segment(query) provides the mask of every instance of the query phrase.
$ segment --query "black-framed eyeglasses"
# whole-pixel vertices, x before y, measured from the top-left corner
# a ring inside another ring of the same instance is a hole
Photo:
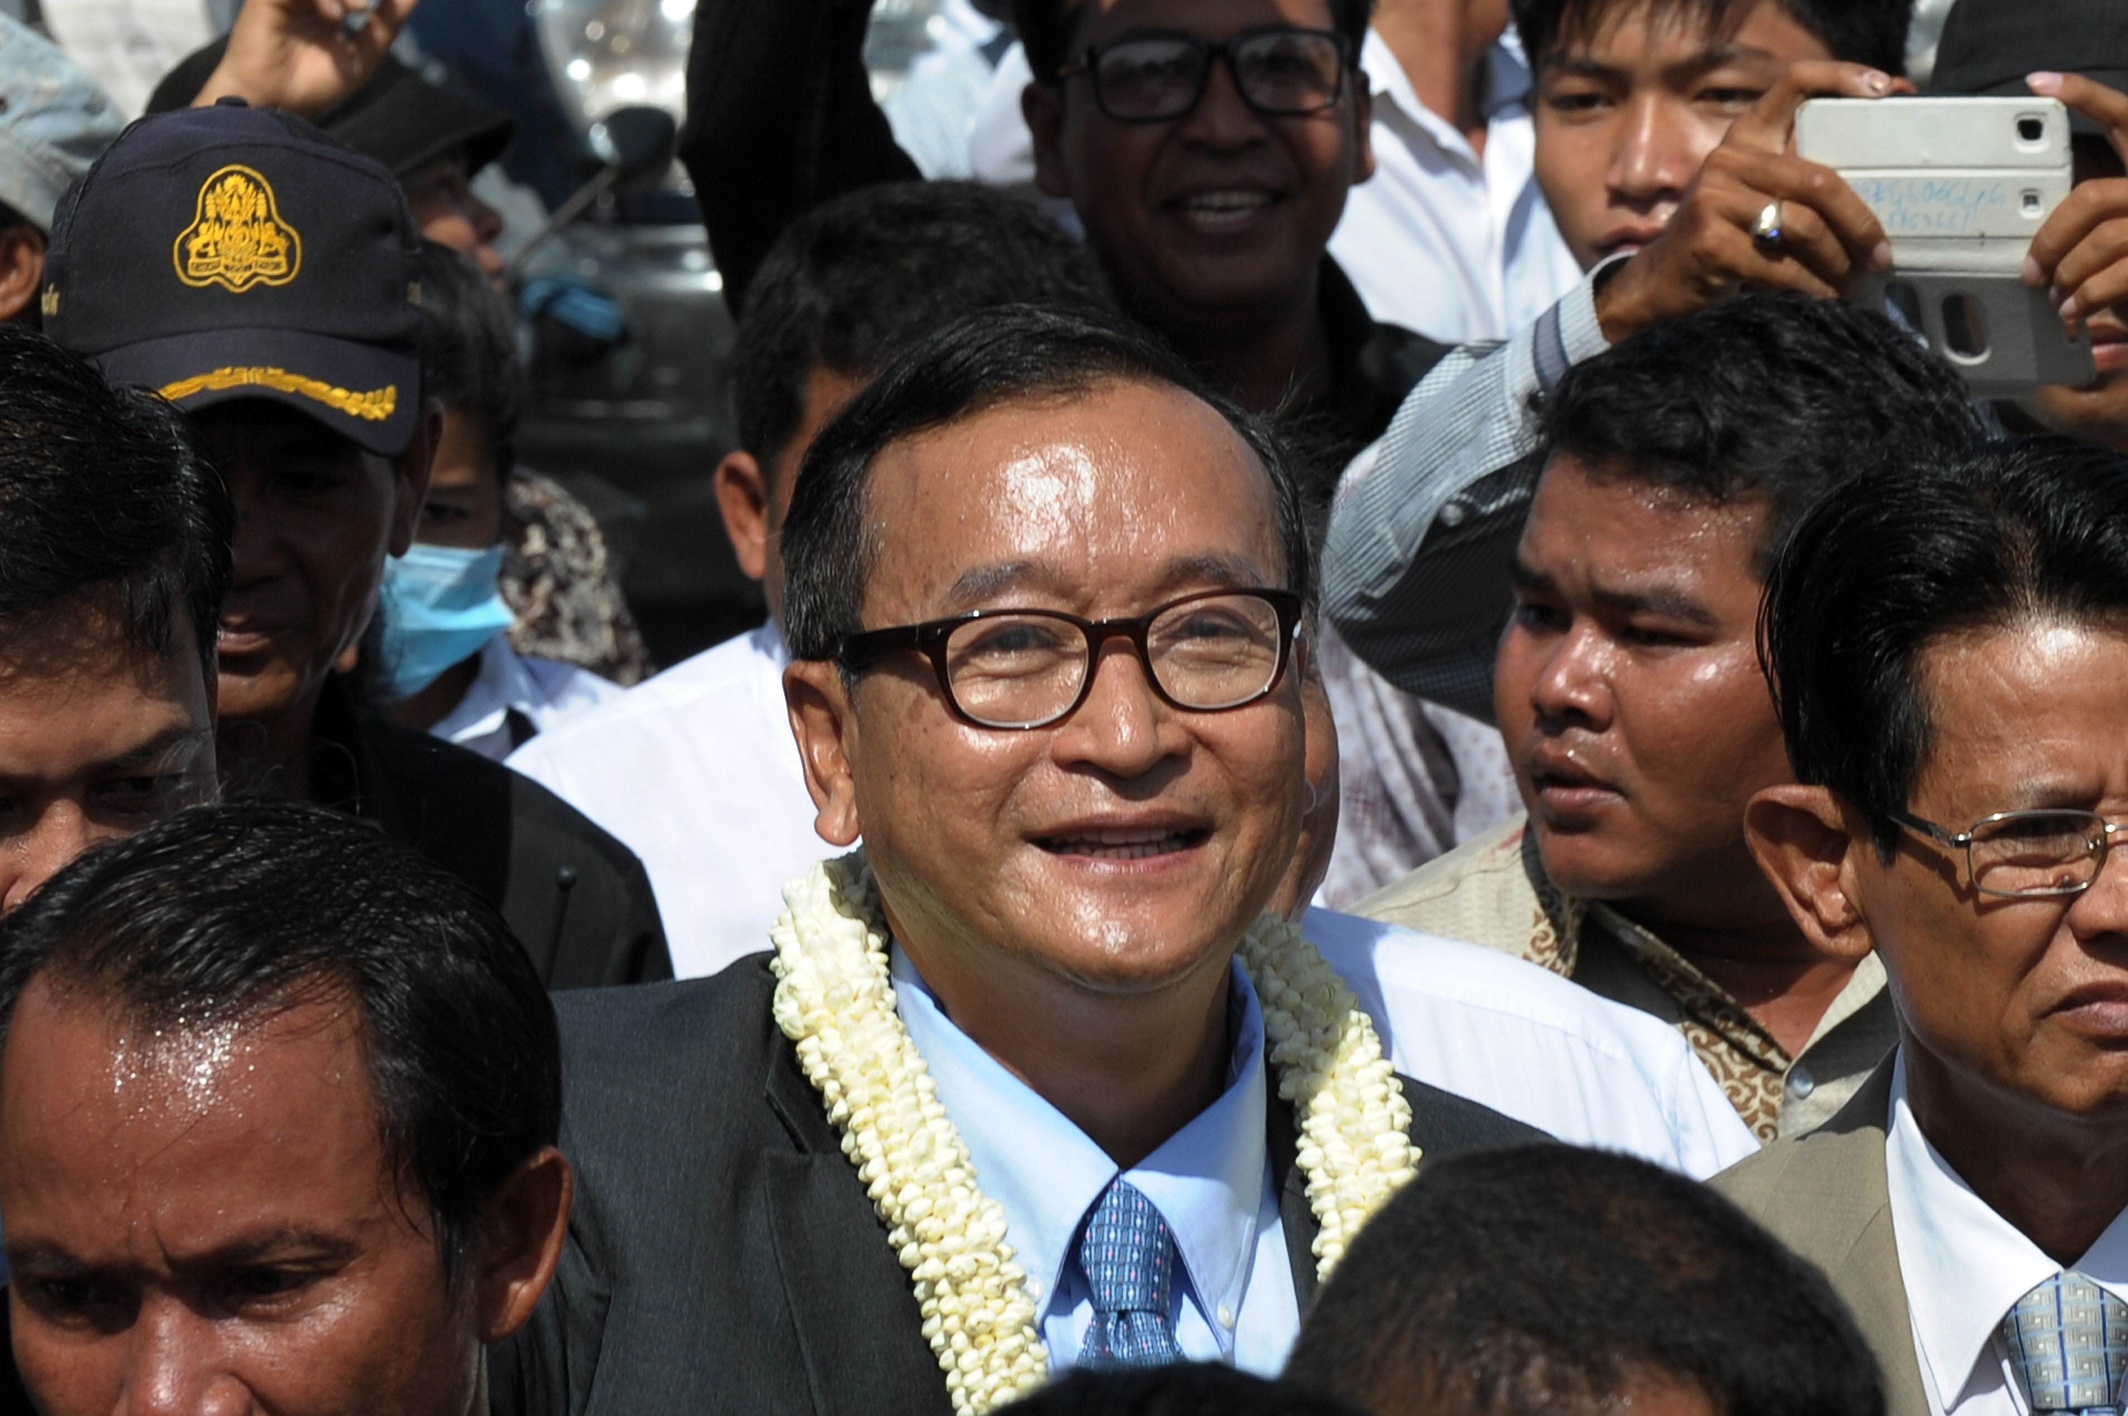
[[[1019,731],[1043,728],[1072,715],[1090,694],[1100,648],[1115,637],[1130,640],[1156,694],[1171,707],[1192,712],[1223,712],[1259,701],[1271,693],[1285,673],[1301,621],[1301,597],[1292,591],[1267,589],[1210,591],[1177,599],[1140,616],[1093,621],[1057,611],[1021,609],[986,610],[914,625],[851,634],[838,647],[837,660],[847,672],[858,674],[893,656],[917,651],[929,658],[951,712],[977,727]]]
[[[1971,886],[1980,893],[2007,898],[2037,898],[2076,895],[2090,887],[2103,869],[2113,838],[2128,827],[2110,822],[2095,812],[2069,809],[2038,809],[1997,813],[1980,819],[1964,832],[1956,832],[1900,810],[1888,813],[1896,824],[1966,855]]]
[[[1086,72],[1090,77],[1097,107],[1112,120],[1134,123],[1170,122],[1191,113],[1202,100],[1214,60],[1224,60],[1241,97],[1254,111],[1271,116],[1305,116],[1333,108],[1342,98],[1351,56],[1345,35],[1333,31],[1277,26],[1255,29],[1216,43],[1185,34],[1137,34],[1106,45],[1089,47],[1082,59],[1063,67],[1060,77]]]

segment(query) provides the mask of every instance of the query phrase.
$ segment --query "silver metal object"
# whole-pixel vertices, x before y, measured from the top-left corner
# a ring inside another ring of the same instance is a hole
[[[1755,242],[1764,247],[1776,247],[1781,244],[1783,236],[1780,201],[1777,199],[1768,203],[1751,226],[1750,231]]]

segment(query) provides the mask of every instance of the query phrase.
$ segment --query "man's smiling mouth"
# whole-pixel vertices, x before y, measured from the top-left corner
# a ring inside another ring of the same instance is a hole
[[[1276,199],[1270,192],[1236,189],[1203,192],[1180,198],[1170,206],[1195,228],[1213,233],[1236,229],[1245,226],[1270,208]]]
[[[1104,860],[1129,861],[1148,859],[1192,849],[1209,839],[1210,831],[1202,828],[1156,828],[1152,829],[1074,829],[1064,834],[1034,838],[1034,845],[1051,854]]]

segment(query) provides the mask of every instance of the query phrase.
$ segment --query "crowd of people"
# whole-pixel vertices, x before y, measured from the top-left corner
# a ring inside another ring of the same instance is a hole
[[[697,0],[681,153],[736,320],[733,452],[700,473],[769,612],[761,627],[651,676],[594,521],[561,485],[517,465],[524,386],[500,217],[468,183],[510,143],[511,119],[392,56],[414,0],[247,0],[230,33],[177,68],[129,126],[58,46],[0,15],[0,1214],[7,1287],[0,1409],[54,1416],[579,1416],[654,1412],[1810,1416],[2116,1416],[2128,1401],[2128,874],[2110,860],[2128,811],[2128,18],[2116,0],[1956,0],[1930,60],[1929,92],[2068,114],[2074,189],[2032,225],[2021,277],[2092,352],[2093,380],[1988,398],[1880,292],[1907,238],[1793,139],[1808,99],[1904,100],[1914,0],[1017,0],[986,17],[1000,102],[881,108],[863,62],[869,0]]]

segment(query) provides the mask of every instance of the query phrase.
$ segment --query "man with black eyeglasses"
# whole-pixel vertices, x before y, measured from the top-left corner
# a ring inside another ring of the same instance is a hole
[[[1444,352],[1430,340],[1376,321],[1326,250],[1352,187],[1372,176],[1370,87],[1356,60],[1367,35],[1372,0],[1016,0],[1012,15],[1036,79],[1024,95],[1041,192],[1069,201],[1125,306],[1257,412],[1298,407],[1317,416],[1316,492],[1324,495],[1345,460],[1381,433],[1403,396]],[[728,298],[737,303],[769,244],[797,214],[843,189],[919,176],[872,100],[861,57],[872,0],[704,0],[697,8],[682,156],[695,182]]]
[[[1296,414],[1312,523],[1327,520],[1329,497],[1346,462],[1385,430],[1401,401],[1444,353],[1432,340],[1376,319],[1327,248],[1355,186],[1373,176],[1373,86],[1358,59],[1368,40],[1372,0],[1016,0],[1012,13],[1034,80],[1022,94],[1040,191],[1069,202],[1123,305],[1255,412]],[[873,0],[699,0],[689,74],[690,120],[681,142],[730,301],[740,302],[769,244],[800,212],[849,187],[918,177],[873,101],[861,56]],[[1389,882],[1492,821],[1507,773],[1497,734],[1391,686],[1327,633],[1319,666],[1340,728],[1342,825],[1327,898],[1347,901]]]
[[[853,853],[789,882],[766,948],[706,980],[561,1000],[567,1150],[580,1178],[570,1248],[534,1325],[493,1361],[497,1416],[598,1412],[981,1413],[1069,1369],[1214,1360],[1269,1374],[1282,1364],[1317,1280],[1357,1224],[1427,1157],[1543,1131],[1701,1174],[1754,1144],[1675,1031],[1517,960],[1316,910],[1294,927],[1268,911],[1286,883],[1308,809],[1304,607],[1312,576],[1297,481],[1280,446],[1164,348],[1123,322],[1013,308],[957,320],[890,365],[811,445],[783,530],[786,696],[820,836]]]
[[[1874,949],[1888,974],[1901,1032],[1898,1051],[1842,1112],[1815,1134],[1777,1144],[1716,1183],[1831,1277],[1877,1352],[1893,1416],[1992,1416],[2119,1411],[2128,1382],[2128,863],[2118,859],[2128,806],[2128,460],[2049,437],[1854,478],[1837,488],[1799,524],[1770,581],[1766,644],[1798,784],[1765,789],[1748,808],[1752,848],[1800,927],[1822,948]]]

